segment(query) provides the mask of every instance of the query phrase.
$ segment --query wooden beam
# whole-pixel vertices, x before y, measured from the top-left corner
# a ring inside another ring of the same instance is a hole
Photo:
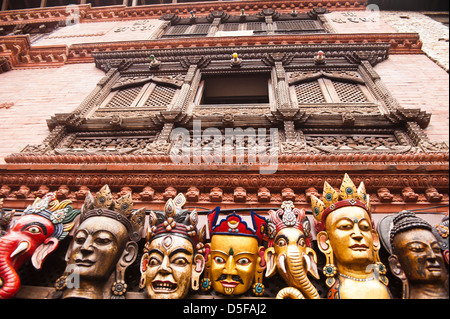
[[[8,9],[9,4],[9,0],[3,0],[1,8],[1,11],[4,11]]]

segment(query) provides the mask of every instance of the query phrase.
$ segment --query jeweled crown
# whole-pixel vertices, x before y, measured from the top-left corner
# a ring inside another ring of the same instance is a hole
[[[315,218],[317,231],[321,231],[325,229],[325,221],[328,214],[337,209],[348,206],[357,206],[366,210],[370,214],[370,206],[369,195],[366,194],[365,184],[362,181],[357,188],[346,172],[344,178],[341,184],[339,191],[336,191],[330,184],[325,181],[324,186],[322,200],[311,194],[311,202],[313,215]]]
[[[281,206],[281,208],[276,211],[272,210],[268,211],[269,217],[269,222],[267,223],[269,240],[268,245],[269,247],[273,246],[273,242],[277,233],[283,229],[289,227],[296,228],[303,232],[308,246],[311,246],[312,239],[310,222],[306,216],[305,210],[296,208],[295,207],[292,201],[284,201]]]
[[[82,209],[80,217],[80,223],[88,218],[98,216],[105,216],[116,220],[123,224],[127,229],[129,235],[132,240],[137,242],[141,237],[140,233],[144,225],[145,221],[146,209],[142,208],[137,210],[133,210],[133,203],[131,194],[127,194],[114,201],[112,194],[108,185],[104,185],[94,197],[91,192],[87,193]]]
[[[49,192],[41,198],[36,198],[32,205],[29,206],[24,210],[23,215],[34,214],[39,215],[48,219],[52,222],[55,227],[54,233],[51,235],[61,241],[66,237],[75,224],[74,220],[80,214],[80,210],[72,208],[71,204],[72,204],[71,200],[64,200],[60,202],[57,198],[55,192]]]
[[[185,238],[191,241],[195,249],[198,242],[198,232],[197,228],[198,220],[198,215],[195,209],[192,211],[183,208],[186,202],[185,196],[180,192],[174,199],[168,199],[164,208],[164,213],[160,213],[150,212],[149,219],[149,224],[150,224],[147,236],[147,241],[151,241],[153,239],[164,235],[171,234]]]
[[[241,216],[238,215],[234,212],[225,218],[218,222],[218,219],[220,211],[220,207],[216,207],[213,211],[209,213],[207,217],[207,221],[210,237],[217,234],[222,235],[250,236],[256,238],[259,244],[261,244],[265,235],[267,222],[265,218],[251,211],[251,216],[252,224],[253,228],[249,227],[246,222],[242,220]]]

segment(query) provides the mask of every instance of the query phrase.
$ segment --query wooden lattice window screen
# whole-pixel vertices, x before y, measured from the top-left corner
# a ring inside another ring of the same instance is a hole
[[[221,24],[220,29],[222,31],[238,31],[240,27],[240,23],[223,23],[225,24]]]
[[[365,96],[359,86],[359,85],[351,83],[342,82],[334,81],[333,84],[337,94],[339,96],[340,102],[347,103],[367,102],[367,100]]]
[[[243,31],[247,30],[258,31],[266,31],[266,23],[262,22],[249,22],[245,23],[225,23],[220,25],[219,30],[228,32],[231,31]]]
[[[138,86],[140,87],[135,87],[117,91],[114,95],[112,99],[110,101],[106,106],[106,107],[111,108],[120,108],[129,107],[133,102],[141,91],[142,90],[142,86]]]
[[[199,25],[194,25],[192,30],[190,33],[190,34],[195,35],[204,35],[208,34],[209,28],[210,28],[210,24],[197,24]]]
[[[163,38],[166,37],[170,38],[171,37],[179,37],[200,36],[204,36],[208,34],[210,28],[210,24],[198,24],[194,25],[178,25],[170,26],[163,36]]]
[[[301,83],[295,85],[295,91],[297,99],[299,104],[314,103],[325,103],[326,101],[323,93],[321,89],[318,81],[313,81],[309,82]]]
[[[177,36],[184,35],[190,26],[188,25],[173,25],[175,26],[170,26],[166,33],[165,32],[164,36]]]
[[[247,29],[247,30],[260,31],[265,31],[266,29],[266,24],[262,22],[248,22],[250,23],[246,23]]]
[[[295,20],[291,21],[278,21],[275,23],[276,27],[276,30],[282,32],[295,32],[320,31],[324,31],[324,29],[320,22],[313,20]]]
[[[109,96],[102,103],[99,108],[104,110],[114,108],[115,110],[122,109],[144,108],[159,109],[159,110],[167,108],[174,98],[177,91],[175,87],[170,86],[159,83],[146,83],[146,84],[128,88],[121,89],[111,92]]]
[[[170,104],[171,103],[176,91],[177,90],[171,87],[167,87],[160,85],[156,85],[156,86],[153,90],[148,98],[144,104],[143,107],[159,108],[166,108],[168,104]]]
[[[372,96],[368,90],[364,85],[360,84],[338,81],[322,78],[316,80],[297,83],[291,86],[292,97],[300,104],[329,103],[363,103],[370,102],[373,100]]]

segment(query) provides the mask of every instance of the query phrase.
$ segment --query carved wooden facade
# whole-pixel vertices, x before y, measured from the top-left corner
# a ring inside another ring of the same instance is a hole
[[[424,131],[430,122],[431,113],[399,104],[373,68],[393,54],[420,52],[421,42],[416,34],[336,34],[323,16],[329,9],[364,10],[359,2],[311,1],[312,7],[304,1],[291,1],[291,7],[278,0],[272,8],[260,1],[244,2],[239,6],[234,2],[216,2],[206,5],[196,4],[194,12],[185,4],[161,6],[94,8],[80,4],[80,22],[156,19],[164,21],[152,40],[85,44],[47,48],[33,47],[28,36],[2,36],[0,47],[1,74],[15,67],[59,66],[68,63],[92,62],[105,74],[96,87],[73,112],[56,114],[47,120],[49,135],[40,145],[29,145],[5,158],[6,168],[0,171],[0,194],[5,208],[21,210],[34,199],[54,190],[60,199],[72,199],[74,207],[81,207],[87,191],[95,192],[107,183],[116,197],[131,192],[136,207],[161,210],[167,200],[179,192],[185,193],[189,204],[203,208],[203,213],[217,206],[225,208],[252,208],[277,207],[285,200],[292,200],[296,207],[310,211],[310,195],[320,193],[325,181],[339,186],[346,171],[355,183],[364,181],[375,213],[392,213],[405,209],[425,209],[448,206],[448,144],[430,140]],[[58,28],[52,21],[65,21],[67,13],[58,8],[18,12],[0,12],[0,25],[5,24],[7,32],[15,29],[19,20],[29,26],[40,24],[48,28]],[[205,99],[208,85],[223,85],[232,97],[237,91],[230,79],[243,82],[253,76],[261,79],[254,90],[266,92],[253,101],[245,95],[227,101],[224,94]],[[248,137],[242,144],[227,141],[227,132],[237,133],[245,129],[266,130],[265,145],[276,144],[275,151],[266,148],[253,159],[248,154],[258,146]],[[179,148],[173,134],[182,128],[193,138],[187,145],[188,154]],[[202,130],[215,129],[222,138],[196,137],[194,132],[199,122]],[[275,158],[276,170],[271,174],[261,174],[260,168]],[[227,159],[226,149],[234,155],[243,150],[243,157]],[[237,53],[239,63],[233,63],[233,53]],[[323,52],[324,60],[317,59],[318,51]],[[217,157],[209,149],[221,149]],[[276,129],[276,134],[268,136],[269,129]],[[233,32],[241,32],[240,36],[233,38]],[[211,84],[211,78],[223,81]]]

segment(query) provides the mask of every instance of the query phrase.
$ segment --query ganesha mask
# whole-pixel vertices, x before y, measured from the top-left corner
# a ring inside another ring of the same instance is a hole
[[[312,248],[312,239],[310,222],[305,214],[305,210],[294,208],[292,201],[284,201],[280,209],[276,211],[269,211],[270,222],[268,223],[269,237],[269,242],[265,254],[265,258],[267,263],[266,274],[267,277],[272,277],[277,271],[290,287],[282,289],[278,294],[276,298],[316,299],[320,298],[316,289],[312,284],[307,276],[308,273],[319,279],[317,268],[317,258],[315,252]]]
[[[48,193],[41,199],[37,197],[33,204],[26,208],[22,216],[15,221],[13,225],[5,235],[0,238],[0,299],[5,299],[14,297],[20,288],[20,280],[17,271],[23,263],[31,259],[32,264],[36,269],[40,269],[46,257],[58,247],[60,241],[68,235],[74,224],[74,219],[81,212],[71,207],[71,201],[67,200],[59,202],[56,198],[55,193]]]

